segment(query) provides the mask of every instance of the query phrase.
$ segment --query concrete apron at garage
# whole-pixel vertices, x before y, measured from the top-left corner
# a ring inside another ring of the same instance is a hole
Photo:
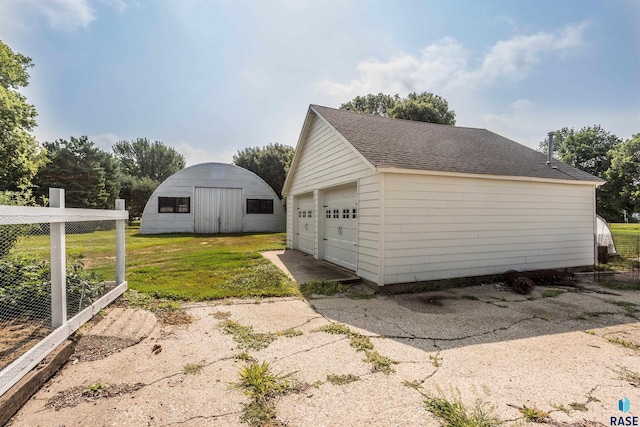
[[[299,283],[304,283],[314,279],[319,280],[338,281],[344,283],[352,283],[362,281],[359,277],[345,269],[333,264],[315,259],[310,255],[297,250],[280,250],[276,251],[261,252],[261,254],[294,280]]]

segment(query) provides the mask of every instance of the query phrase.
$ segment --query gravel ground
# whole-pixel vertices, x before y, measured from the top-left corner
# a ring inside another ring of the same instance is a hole
[[[29,401],[10,422],[10,426],[223,426],[246,425],[241,419],[252,399],[236,386],[240,371],[253,361],[268,362],[273,374],[287,375],[296,385],[268,396],[264,402],[273,412],[270,425],[309,426],[438,426],[440,420],[425,409],[425,399],[437,397],[460,401],[469,408],[483,401],[506,426],[527,424],[520,407],[536,408],[549,415],[543,421],[551,425],[609,425],[610,416],[618,416],[617,401],[626,395],[633,404],[629,415],[640,415],[635,406],[640,400],[640,291],[613,290],[583,282],[579,288],[537,287],[530,299],[513,293],[498,284],[427,293],[353,299],[342,296],[308,299],[285,298],[193,304],[186,307],[194,322],[181,325],[156,324],[147,337],[132,345],[117,336],[96,339],[95,358],[88,340],[81,349],[85,356],[73,359]],[[123,316],[123,311],[108,311],[102,322],[114,322],[113,315]],[[348,326],[336,328],[335,323]]]

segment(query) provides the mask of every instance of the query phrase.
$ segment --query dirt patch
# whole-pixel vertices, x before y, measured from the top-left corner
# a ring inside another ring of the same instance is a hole
[[[0,370],[2,370],[22,354],[26,352],[51,332],[50,326],[43,323],[37,323],[24,319],[18,319],[0,325],[0,336],[2,339],[0,342]]]
[[[102,359],[125,348],[137,344],[137,341],[129,339],[125,339],[111,336],[90,336],[82,336],[79,340],[72,358],[83,362],[86,361],[92,361]]]
[[[58,392],[55,396],[49,399],[45,405],[48,408],[59,410],[65,407],[74,407],[84,402],[92,402],[104,398],[110,398],[126,394],[132,393],[146,386],[142,383],[130,384],[121,383],[112,385],[100,384],[95,384],[89,387],[83,386],[78,386]]]

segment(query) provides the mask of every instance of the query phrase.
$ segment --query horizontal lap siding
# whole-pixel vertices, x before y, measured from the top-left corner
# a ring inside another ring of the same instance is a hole
[[[475,276],[501,273],[509,269],[526,270],[572,267],[592,265],[594,261],[593,235],[594,231],[593,190],[591,186],[419,175],[385,174],[385,284]]]
[[[358,222],[359,236],[358,241],[357,274],[365,279],[378,282],[379,251],[378,247],[379,235],[379,189],[378,178],[374,170],[367,165],[343,139],[329,126],[315,115],[310,118],[311,122],[305,141],[300,146],[300,152],[288,192],[290,197],[345,184],[358,182]],[[291,248],[293,231],[293,213],[289,209],[287,221],[287,243]],[[315,217],[321,220],[317,209]]]

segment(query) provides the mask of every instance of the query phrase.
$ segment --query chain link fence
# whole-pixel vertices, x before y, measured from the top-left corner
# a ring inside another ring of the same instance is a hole
[[[101,308],[127,289],[124,279],[124,222],[127,217],[126,211],[90,210],[0,206],[0,395]]]

